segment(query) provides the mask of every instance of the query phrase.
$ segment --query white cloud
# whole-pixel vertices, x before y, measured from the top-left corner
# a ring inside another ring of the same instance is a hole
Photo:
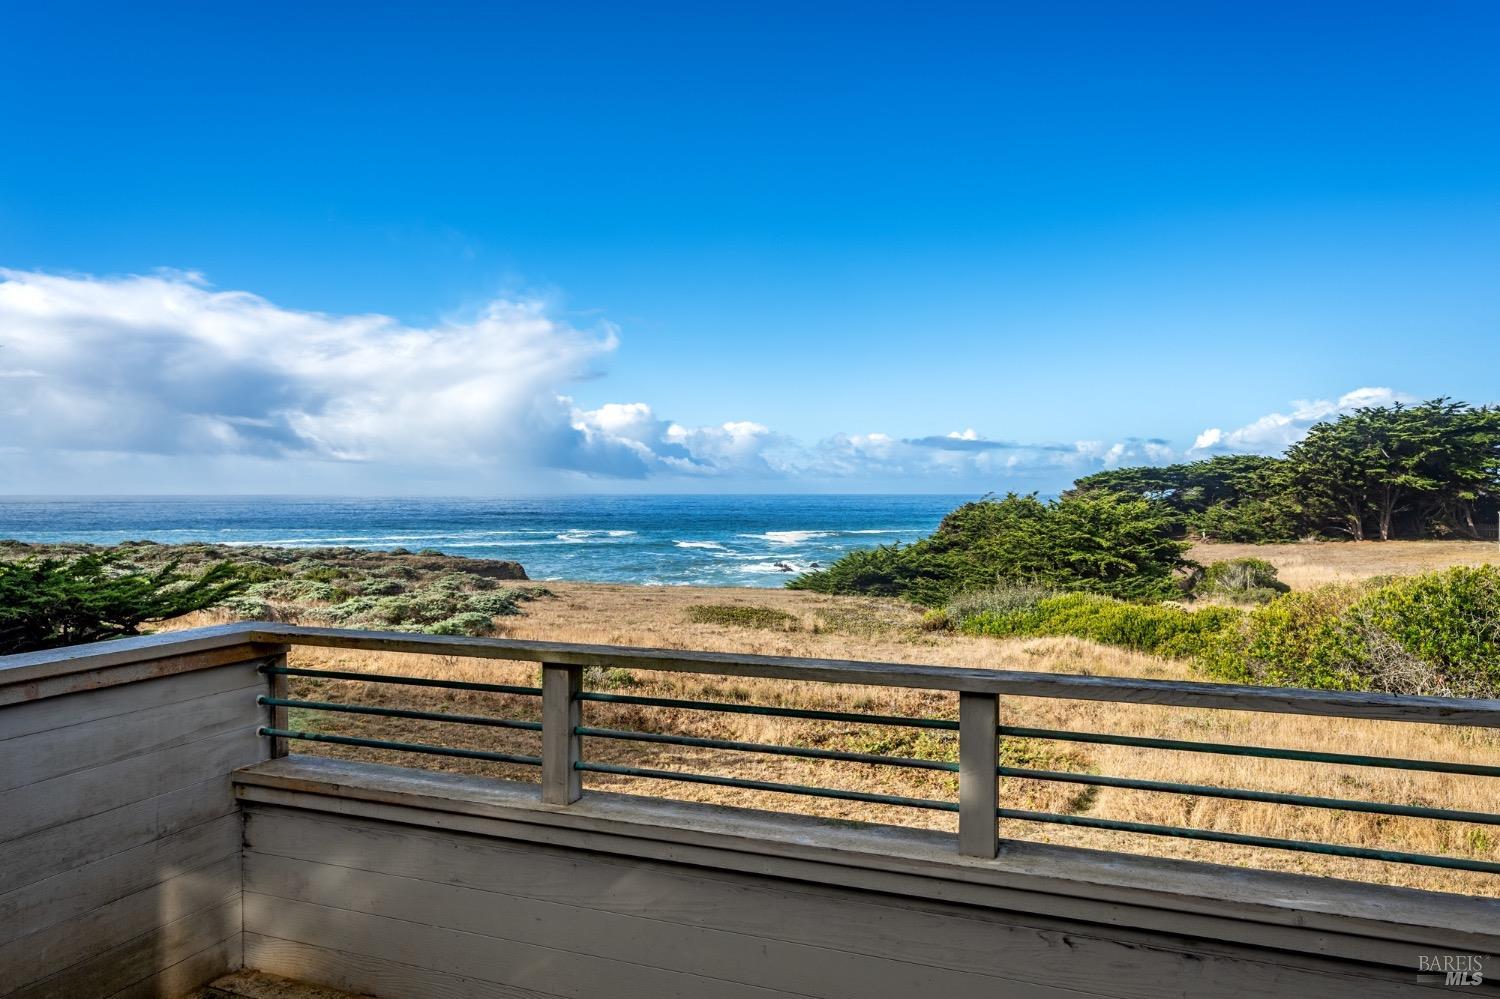
[[[183,458],[201,468],[222,467],[224,459],[364,466],[404,473],[448,468],[450,477],[495,470],[549,469],[624,480],[650,477],[851,480],[1002,480],[1038,470],[1093,467],[1124,459],[1135,445],[1030,445],[987,439],[972,427],[917,439],[899,439],[882,432],[837,435],[808,446],[750,419],[693,427],[659,416],[648,402],[612,403],[585,410],[564,394],[570,383],[589,377],[618,345],[613,327],[582,331],[552,317],[540,300],[496,300],[467,317],[419,327],[380,315],[338,315],[288,309],[246,292],[216,290],[197,274],[171,272],[111,279],[0,270],[0,454],[31,456],[33,474],[64,456],[89,458],[116,470],[122,457]]]
[[[1254,453],[1276,455],[1301,439],[1314,424],[1369,406],[1387,406],[1397,402],[1415,402],[1415,397],[1384,387],[1362,387],[1344,394],[1336,400],[1294,401],[1289,413],[1273,412],[1234,430],[1226,431],[1217,427],[1210,427],[1198,434],[1188,455],[1196,459],[1212,453]]]
[[[583,436],[591,453],[631,455],[637,475],[672,474],[696,476],[733,475],[774,476],[791,472],[791,467],[783,462],[778,453],[796,446],[790,440],[753,421],[730,421],[717,426],[688,427],[658,418],[648,403],[639,402],[626,404],[610,403],[592,411],[572,410],[572,427]]]
[[[906,439],[884,432],[840,433],[806,444],[748,418],[695,427],[672,421],[642,401],[583,408],[566,395],[572,384],[595,375],[619,344],[613,326],[582,330],[554,317],[540,300],[495,300],[468,317],[413,326],[383,315],[338,315],[283,308],[248,292],[216,290],[197,274],[175,272],[108,278],[0,271],[0,480],[37,485],[88,482],[88,475],[132,488],[180,489],[204,475],[270,490],[337,489],[339,480],[360,482],[360,491],[404,489],[413,482],[502,489],[535,482],[565,483],[572,474],[618,479],[879,482],[897,488],[943,482],[955,489],[1053,488],[1098,469],[1180,460],[1171,443],[1157,438],[1028,443],[988,437],[972,426]],[[1357,407],[1408,398],[1391,390],[1366,388],[1330,401],[1304,402],[1235,430],[1206,429],[1186,457],[1227,450],[1279,451],[1317,421]]]
[[[792,473],[797,465],[783,455],[797,445],[758,422],[734,420],[707,427],[687,427],[658,417],[648,403],[612,403],[584,411],[562,393],[570,383],[589,377],[619,343],[612,326],[586,332],[556,320],[539,300],[495,300],[467,318],[418,327],[381,315],[346,316],[286,309],[250,293],[213,289],[197,274],[177,272],[109,278],[0,271],[0,453],[45,456],[189,456],[197,460],[224,457],[372,464],[393,469],[549,469],[626,479],[658,475],[775,477]]]
[[[567,404],[556,395],[558,386],[584,376],[617,345],[614,330],[580,331],[549,317],[540,301],[495,301],[465,320],[417,327],[380,315],[340,316],[281,308],[251,293],[214,290],[195,274],[171,273],[106,279],[0,271],[0,356],[10,374],[0,406],[10,418],[0,422],[0,444],[45,451],[163,454],[241,454],[423,464],[515,460],[562,467],[576,464],[586,443],[569,425]]]

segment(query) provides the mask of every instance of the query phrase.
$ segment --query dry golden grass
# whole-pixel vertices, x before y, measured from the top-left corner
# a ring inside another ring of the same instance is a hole
[[[1194,680],[1189,666],[1071,639],[1000,640],[921,630],[918,611],[898,602],[775,590],[640,587],[557,582],[554,597],[526,605],[526,615],[497,622],[506,637],[578,642]],[[1500,758],[1500,733],[1462,728],[1031,698],[1007,698],[1001,708],[1008,724],[1311,750],[1495,764]],[[1012,807],[1500,861],[1500,831],[1493,827],[1007,778],[1002,783],[1003,804]],[[1495,810],[1493,779],[1043,741],[1009,740],[1004,757],[1012,765],[1478,811]],[[1486,895],[1500,894],[1499,876],[1033,823],[1003,822],[1005,837]],[[952,736],[915,730],[592,703],[585,705],[586,725],[952,760],[956,749]],[[596,739],[586,739],[585,757],[596,761],[953,800],[957,778],[945,773]],[[955,694],[637,671],[590,671],[589,687],[649,695],[930,717],[956,717]],[[951,830],[953,814],[666,781],[586,774],[586,788]],[[1199,559],[1254,554],[1282,564],[1293,577],[1416,570],[1483,554],[1467,545],[1415,552],[1301,545],[1200,547]],[[295,696],[536,720],[540,703],[530,698],[337,681],[295,680]],[[317,731],[535,754],[536,733],[300,711],[293,722]],[[297,648],[291,658],[299,665],[525,684],[538,682],[535,665]],[[294,750],[534,781],[531,768],[303,743]],[[781,610],[796,620],[762,628],[695,622],[689,607],[733,605]]]
[[[1457,565],[1500,564],[1500,546],[1492,541],[1394,541],[1390,542],[1310,542],[1264,545],[1209,543],[1194,545],[1189,557],[1205,564],[1234,558],[1251,557],[1265,560],[1276,566],[1280,579],[1295,589],[1304,589],[1326,583],[1378,576],[1422,573]]]

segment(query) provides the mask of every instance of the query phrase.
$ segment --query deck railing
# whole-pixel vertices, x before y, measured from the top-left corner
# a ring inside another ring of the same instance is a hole
[[[998,778],[1016,778],[1485,825],[1500,825],[1500,814],[1000,765],[1000,738],[1008,737],[1496,778],[1499,766],[1002,725],[1001,698],[1010,695],[1500,729],[1500,701],[1387,695],[995,670],[371,632],[256,624],[253,641],[377,651],[540,662],[541,687],[273,665],[262,667],[272,686],[259,700],[271,714],[260,732],[278,741],[301,740],[538,767],[543,801],[563,807],[581,798],[583,772],[693,783],[957,813],[961,853],[994,858],[998,843],[997,820],[1017,820],[1498,874],[1498,862],[1002,807]],[[665,698],[585,691],[582,672],[592,666],[949,691],[958,697],[957,720]],[[957,732],[957,762],[609,728],[585,724],[582,707],[589,702]],[[584,738],[680,746],[957,773],[957,801],[921,798],[605,763],[584,758]],[[541,698],[541,721],[383,707],[290,697],[286,691],[289,676],[450,689]],[[311,732],[291,727],[288,721],[291,708],[540,732],[542,752],[537,756]]]

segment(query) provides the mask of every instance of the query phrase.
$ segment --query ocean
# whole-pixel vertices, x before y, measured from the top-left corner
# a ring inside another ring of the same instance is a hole
[[[914,540],[932,531],[946,512],[975,496],[858,495],[592,496],[494,499],[381,499],[250,497],[0,498],[0,538],[39,542],[76,541],[108,544],[143,538],[165,543],[200,542],[245,546],[328,547],[434,549],[451,555],[518,560],[533,579],[680,585],[779,587],[794,574],[828,564],[850,549]]]

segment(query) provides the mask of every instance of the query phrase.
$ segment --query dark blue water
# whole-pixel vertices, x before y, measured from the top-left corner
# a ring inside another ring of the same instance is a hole
[[[497,499],[343,499],[242,497],[104,498],[0,498],[0,539],[112,543],[137,539],[243,545],[270,544],[290,547],[429,548],[456,555],[517,560],[534,579],[568,579],[666,585],[781,586],[792,573],[827,564],[849,549],[914,539],[931,532],[946,511],[973,497],[920,495],[758,496],[585,496]]]

